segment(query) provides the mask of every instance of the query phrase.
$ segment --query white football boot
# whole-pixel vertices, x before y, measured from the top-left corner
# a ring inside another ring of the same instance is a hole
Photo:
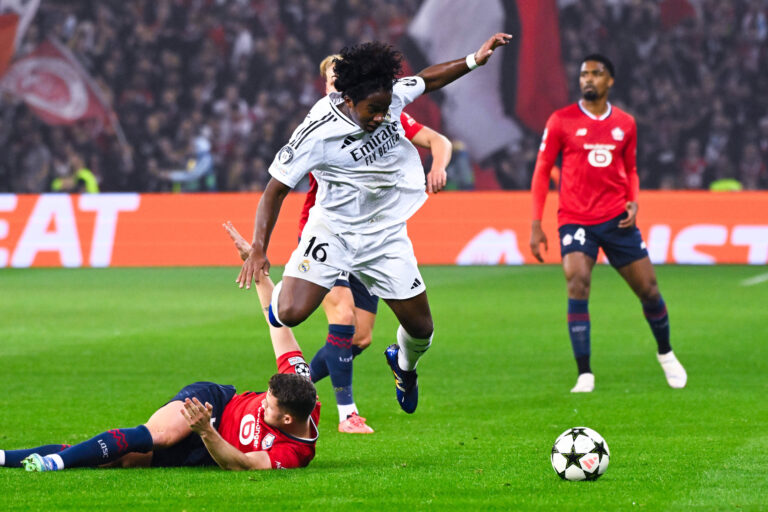
[[[578,376],[576,384],[571,390],[571,393],[586,393],[594,391],[594,374],[590,373],[583,373]]]
[[[687,373],[672,351],[668,352],[668,353],[661,355],[657,353],[657,358],[665,374],[666,379],[670,387],[679,389],[685,387],[687,380]]]

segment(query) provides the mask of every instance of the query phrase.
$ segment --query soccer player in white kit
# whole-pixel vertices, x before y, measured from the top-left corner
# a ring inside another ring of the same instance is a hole
[[[425,177],[417,151],[405,137],[399,119],[403,108],[422,94],[441,88],[486,62],[497,47],[507,45],[512,35],[499,33],[491,37],[475,52],[464,58],[428,67],[415,76],[396,79],[401,67],[401,54],[388,45],[376,42],[360,44],[342,50],[340,60],[334,61],[337,93],[332,93],[318,101],[284,147],[279,151],[269,169],[272,177],[259,201],[251,250],[237,278],[239,286],[248,288],[262,269],[268,275],[270,263],[266,256],[271,233],[286,195],[307,173],[312,172],[319,185],[315,207],[311,209],[299,245],[284,268],[283,279],[273,291],[269,314],[273,326],[296,326],[304,320],[318,307],[342,271],[351,272],[374,294],[383,298],[400,322],[396,342],[384,353],[395,377],[397,401],[405,412],[414,413],[418,399],[416,363],[431,344],[434,328],[425,288],[407,232],[406,222],[426,200]]]

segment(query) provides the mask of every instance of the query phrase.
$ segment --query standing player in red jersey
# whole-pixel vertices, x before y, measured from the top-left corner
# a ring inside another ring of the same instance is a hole
[[[533,255],[542,262],[540,245],[547,249],[547,239],[540,225],[552,168],[558,155],[562,153],[558,218],[561,253],[568,294],[568,328],[579,375],[572,392],[591,392],[594,388],[594,377],[590,365],[590,323],[588,304],[592,271],[601,247],[610,263],[626,281],[642,303],[644,313],[658,345],[657,357],[671,388],[684,388],[688,376],[671,349],[667,309],[658,288],[655,273],[636,223],[639,185],[636,166],[636,124],[634,118],[608,102],[608,95],[614,83],[614,68],[610,60],[598,53],[583,58],[579,80],[582,98],[579,102],[554,112],[548,120],[543,136],[532,182],[533,216],[530,244]]]
[[[279,372],[271,377],[267,392],[237,394],[233,386],[201,381],[184,387],[165,405],[156,411],[145,424],[136,427],[109,430],[85,442],[72,446],[56,444],[29,449],[0,451],[0,466],[23,467],[28,471],[49,471],[80,467],[164,467],[218,465],[227,470],[286,469],[307,466],[314,457],[320,410],[315,388],[309,379],[309,368],[290,329],[286,327],[276,328],[270,325],[270,332]],[[256,286],[262,306],[268,306],[274,286],[268,276],[261,276]],[[250,244],[241,238],[243,246],[238,245],[235,229],[229,223],[226,227],[239,251],[247,257]]]
[[[366,434],[375,432],[358,413],[352,392],[353,359],[371,344],[373,329],[377,312],[378,297],[369,293],[365,287],[355,276],[344,273],[324,299],[322,305],[328,320],[329,327],[326,342],[318,351],[310,363],[311,378],[315,383],[329,375],[334,389],[339,415],[339,432]],[[443,135],[419,123],[407,113],[402,112],[400,118],[407,139],[415,145],[432,150],[432,166],[426,178],[427,192],[436,193],[443,189],[446,183],[446,168],[450,161],[452,150],[451,142]],[[335,77],[333,65],[334,59],[340,59],[340,55],[329,55],[320,64],[320,75],[325,78],[325,94],[336,91],[334,85]],[[310,186],[301,214],[299,228],[300,236],[309,216],[309,211],[315,203],[318,186],[311,172],[309,178]]]

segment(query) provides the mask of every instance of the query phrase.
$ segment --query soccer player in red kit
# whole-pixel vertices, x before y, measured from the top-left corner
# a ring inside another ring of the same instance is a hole
[[[636,223],[639,183],[636,166],[637,129],[634,118],[611,104],[607,99],[614,82],[614,67],[610,60],[598,53],[583,58],[579,80],[582,98],[579,102],[554,112],[547,121],[532,180],[533,216],[530,244],[533,255],[542,262],[541,245],[547,250],[547,238],[540,226],[552,168],[558,155],[562,154],[559,194],[558,222],[562,260],[568,294],[568,328],[579,375],[572,392],[591,392],[594,388],[594,377],[590,365],[590,321],[588,306],[592,270],[601,247],[611,264],[625,280],[641,301],[644,313],[658,345],[657,357],[671,388],[683,388],[687,380],[686,372],[673,353],[670,342],[667,308],[658,288],[655,273]]]
[[[375,432],[359,414],[353,396],[352,384],[353,378],[353,359],[371,344],[373,327],[377,313],[378,297],[369,293],[361,281],[354,276],[344,273],[324,299],[322,303],[329,325],[326,342],[311,360],[310,369],[312,380],[316,383],[327,376],[331,379],[339,414],[339,432],[346,433],[369,434]],[[428,193],[436,193],[443,189],[447,180],[446,169],[451,157],[452,149],[450,141],[443,135],[419,123],[407,113],[402,112],[399,118],[407,139],[417,146],[430,149],[432,156],[432,165],[426,179]],[[319,64],[320,75],[325,79],[325,94],[335,91],[334,59],[340,59],[341,55],[329,55]],[[310,210],[315,204],[318,185],[311,172],[308,177],[310,185],[301,214],[299,228],[300,235],[308,219]]]
[[[155,412],[146,423],[137,427],[109,430],[75,446],[55,444],[28,449],[0,451],[0,466],[23,467],[28,471],[49,471],[80,467],[164,467],[218,465],[225,470],[286,469],[307,466],[314,457],[320,410],[315,388],[309,378],[309,368],[290,329],[269,327],[279,372],[271,377],[267,392],[237,394],[233,386],[204,382],[198,382],[185,387],[166,404]],[[268,306],[274,286],[268,276],[262,276],[256,286],[262,306]],[[242,239],[246,258],[251,245]],[[237,233],[229,223],[226,230]],[[237,237],[233,236],[237,248]]]

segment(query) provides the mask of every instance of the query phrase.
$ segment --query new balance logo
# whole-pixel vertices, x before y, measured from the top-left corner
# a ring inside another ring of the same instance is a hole
[[[581,128],[576,131],[575,136],[585,136],[587,133],[587,129],[585,128]]]
[[[422,284],[419,278],[415,278],[415,279],[411,287],[411,291],[412,290],[418,287]]]
[[[344,140],[341,147],[342,149],[346,147],[351,144],[357,140],[355,137],[351,136],[347,136]]]

